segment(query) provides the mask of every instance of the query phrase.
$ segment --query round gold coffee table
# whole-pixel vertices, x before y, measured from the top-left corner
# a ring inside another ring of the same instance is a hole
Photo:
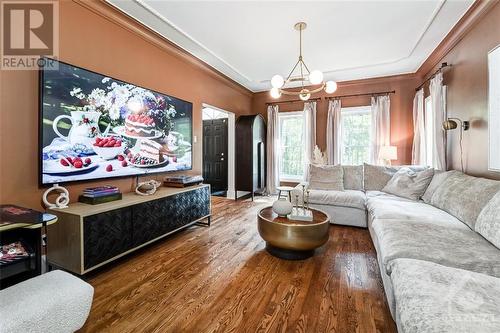
[[[266,242],[266,248],[268,252],[277,257],[290,260],[299,260],[307,258],[313,255],[316,248],[320,247],[328,241],[329,235],[329,219],[328,215],[316,209],[310,209],[313,213],[313,221],[305,221],[291,220],[285,217],[281,217],[274,213],[271,207],[266,207],[258,212],[258,230],[260,235]]]

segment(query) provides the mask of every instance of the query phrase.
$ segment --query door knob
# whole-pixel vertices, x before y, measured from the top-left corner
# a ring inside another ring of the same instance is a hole
[[[223,161],[224,161],[224,160],[223,156],[220,160]]]

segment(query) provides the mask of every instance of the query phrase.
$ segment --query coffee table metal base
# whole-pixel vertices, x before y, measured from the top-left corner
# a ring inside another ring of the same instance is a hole
[[[266,242],[266,250],[272,255],[281,259],[290,260],[301,260],[306,259],[314,255],[315,250],[292,250],[280,248],[273,246]]]

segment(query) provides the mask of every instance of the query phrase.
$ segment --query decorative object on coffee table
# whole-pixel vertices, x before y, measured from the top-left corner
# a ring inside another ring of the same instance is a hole
[[[327,242],[329,237],[329,218],[327,214],[315,209],[310,209],[313,217],[313,221],[300,221],[278,216],[272,209],[272,207],[268,207],[261,210],[258,214],[258,230],[260,235],[266,242],[266,248],[268,252],[277,257],[290,260],[298,260],[305,259],[313,255],[315,250]]]
[[[299,194],[296,194],[296,205],[287,217],[292,220],[305,221],[313,221],[313,212],[309,208],[309,195],[310,191],[306,189],[306,185],[301,183],[302,189],[302,204],[300,204],[298,198]]]
[[[285,217],[292,212],[292,210],[293,206],[291,202],[285,199],[277,199],[273,204],[272,208],[275,213],[279,216],[281,217]]]

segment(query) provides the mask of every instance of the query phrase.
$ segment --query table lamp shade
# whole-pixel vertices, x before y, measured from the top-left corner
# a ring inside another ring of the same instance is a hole
[[[397,147],[395,146],[382,146],[380,149],[379,158],[385,160],[397,160]]]

